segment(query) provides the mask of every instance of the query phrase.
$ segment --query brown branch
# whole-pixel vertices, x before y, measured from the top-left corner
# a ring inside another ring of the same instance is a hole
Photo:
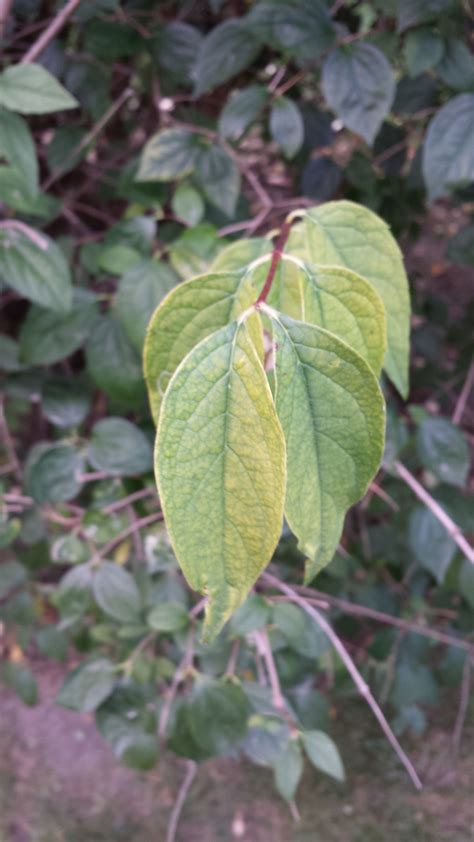
[[[179,820],[185,801],[197,772],[197,763],[192,760],[186,760],[186,766],[187,770],[179,791],[176,801],[172,810],[166,834],[166,838],[165,842],[175,842],[177,828]]]
[[[260,304],[266,301],[272,285],[276,272],[277,268],[282,257],[285,245],[288,239],[291,227],[291,222],[285,221],[281,227],[279,235],[272,253],[269,271],[263,287],[255,303],[255,307],[258,308]]]
[[[27,63],[34,62],[39,55],[43,52],[50,42],[65,24],[69,18],[80,4],[81,0],[69,0],[60,10],[49,25],[21,59],[21,63]]]
[[[286,714],[286,705],[284,697],[282,693],[279,679],[269,639],[266,630],[263,630],[254,632],[254,637],[258,650],[264,661],[266,667],[272,695],[272,703],[274,708],[284,715]]]
[[[474,359],[471,363],[463,388],[459,396],[452,418],[452,422],[457,425],[461,422],[469,395],[474,384]]]
[[[395,468],[401,479],[408,485],[418,498],[424,503],[443,526],[449,535],[457,545],[470,563],[474,565],[474,550],[469,544],[462,534],[459,528],[451,518],[401,462],[395,461]]]
[[[323,616],[303,597],[298,594],[294,589],[270,574],[264,573],[261,577],[271,586],[291,598],[293,602],[300,606],[326,634],[350,674],[359,693],[366,701],[380,725],[384,734],[405,768],[415,787],[419,790],[424,788],[412,763],[402,748],[386,719],[381,709],[346,649],[332,628]]]

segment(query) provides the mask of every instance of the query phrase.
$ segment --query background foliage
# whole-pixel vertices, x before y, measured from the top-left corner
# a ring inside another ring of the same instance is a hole
[[[146,770],[155,764],[160,744],[193,761],[241,750],[256,763],[273,766],[278,792],[292,802],[304,756],[321,771],[342,779],[341,757],[330,737],[330,703],[355,692],[327,638],[302,609],[262,582],[211,647],[198,643],[201,607],[184,586],[163,528],[152,475],[153,425],[146,402],[141,357],[145,329],[153,309],[173,286],[205,269],[237,238],[268,234],[295,207],[344,196],[366,205],[386,219],[408,253],[414,306],[412,383],[408,404],[385,384],[390,410],[384,468],[365,500],[348,516],[341,550],[308,595],[324,609],[399,733],[424,731],[428,711],[467,674],[474,602],[474,569],[436,515],[412,493],[415,476],[464,533],[474,532],[467,494],[473,415],[467,401],[472,383],[472,294],[466,289],[474,259],[474,101],[473,16],[468,2],[409,0],[327,3],[322,0],[279,0],[146,3],[93,0],[67,4],[62,26],[41,44],[45,8],[34,0],[16,0],[1,23],[3,52],[0,79],[0,240],[2,413],[0,617],[5,626],[1,678],[31,705],[38,694],[29,661],[40,655],[78,665],[67,677],[57,702],[78,711],[95,711],[98,729],[124,763]],[[303,560],[289,535],[283,534],[273,564],[281,579],[300,581]],[[417,260],[415,241],[429,226],[440,241],[437,261]],[[451,281],[449,263],[456,264],[461,284]]]

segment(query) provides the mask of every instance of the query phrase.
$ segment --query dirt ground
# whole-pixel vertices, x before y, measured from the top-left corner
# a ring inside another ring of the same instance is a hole
[[[200,768],[183,811],[176,842],[410,842],[471,842],[474,838],[474,715],[470,716],[465,726],[460,757],[453,757],[450,734],[456,714],[455,697],[439,715],[444,722],[432,723],[429,733],[403,744],[409,749],[426,787],[420,795],[414,792],[368,712],[358,701],[350,702],[336,712],[334,733],[346,765],[348,783],[338,786],[308,767],[297,799],[302,820],[296,825],[273,788],[271,773],[240,760],[209,761]],[[28,709],[9,691],[0,689],[0,842],[144,842],[164,842],[167,821],[185,770],[183,761],[165,755],[154,771],[143,775],[121,767],[96,731],[92,717],[78,715],[55,706],[53,702],[64,668],[39,663],[36,670],[40,686],[40,704]]]

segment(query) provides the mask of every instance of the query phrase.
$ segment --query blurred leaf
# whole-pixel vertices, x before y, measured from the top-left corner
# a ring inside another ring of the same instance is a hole
[[[393,688],[391,695],[391,701],[396,707],[401,708],[414,704],[420,704],[433,705],[437,703],[439,694],[439,689],[430,669],[426,666],[417,662],[415,663],[401,662],[398,666],[396,670]]]
[[[80,378],[61,377],[57,376],[46,381],[42,394],[42,411],[46,418],[54,425],[61,428],[69,428],[78,426],[85,418],[90,408],[90,397],[87,389]]]
[[[27,190],[32,197],[38,193],[38,165],[33,137],[27,124],[22,118],[10,111],[0,107],[0,157],[5,158],[23,178]]]
[[[5,561],[0,564],[0,599],[3,599],[9,595],[9,593],[15,590],[26,581],[26,571],[23,565],[22,565],[17,561],[11,560],[13,561]]]
[[[90,462],[96,469],[105,471],[111,474],[122,475],[129,475],[142,474],[152,470],[153,465],[152,454],[152,448],[145,434],[137,427],[129,421],[123,418],[108,417],[97,422],[93,428],[91,441],[88,450],[88,458]]]
[[[240,686],[225,680],[220,680],[199,676],[194,685],[189,704],[188,717],[191,732],[196,743],[207,753],[211,756],[227,755],[245,735],[249,710],[248,701]]]
[[[466,559],[464,559],[459,575],[459,589],[462,596],[474,611],[474,566]]]
[[[112,693],[115,679],[115,667],[108,658],[98,658],[98,659],[86,662],[82,664],[68,675],[56,698],[56,702],[64,707],[83,713],[94,711]]]
[[[15,112],[26,114],[44,114],[78,107],[78,101],[59,83],[55,77],[41,65],[32,63],[20,63],[6,68],[0,75],[0,105],[5,106]]]
[[[115,744],[115,754],[122,763],[128,767],[142,771],[147,771],[151,769],[155,766],[158,759],[158,748],[156,736],[152,734],[132,732],[121,737]]]
[[[125,243],[120,243],[112,245],[105,246],[98,256],[98,265],[101,270],[109,274],[119,276],[127,272],[141,262],[142,256],[138,250]]]
[[[189,174],[194,168],[196,157],[199,147],[195,135],[184,129],[164,129],[151,137],[146,144],[141,155],[140,165],[136,181],[171,181]]]
[[[248,19],[253,31],[273,49],[278,49],[293,56],[300,62],[313,61],[332,44],[335,38],[335,28],[331,20],[327,4],[321,0],[266,0],[255,4],[252,8]]]
[[[319,770],[339,781],[343,782],[345,778],[344,770],[338,749],[332,739],[325,732],[314,730],[316,731],[307,731],[302,733],[302,742],[307,755],[312,764]]]
[[[360,135],[371,145],[393,103],[395,92],[395,80],[391,66],[381,51],[369,43],[358,43],[332,51],[324,63],[322,73],[322,90],[329,105],[348,128]]]
[[[404,54],[408,69],[411,77],[416,77],[438,64],[442,57],[444,52],[444,42],[440,35],[434,30],[430,28],[421,28],[410,31],[407,35],[404,46]]]
[[[342,179],[342,172],[339,166],[326,156],[321,155],[311,159],[306,163],[301,174],[301,190],[303,195],[314,200],[324,201],[333,198],[341,183]]]
[[[304,127],[301,113],[297,105],[289,97],[280,96],[273,101],[270,113],[270,119],[269,124],[271,136],[280,148],[286,158],[290,159],[294,157],[302,146],[304,135]]]
[[[196,167],[196,177],[205,194],[212,203],[230,217],[234,214],[241,187],[241,175],[237,165],[227,152],[215,143],[201,149],[197,158]]]
[[[447,258],[452,262],[461,264],[474,266],[474,225],[469,225],[461,229],[453,238],[448,241]]]
[[[423,147],[423,174],[428,190],[429,199],[433,200],[449,192],[457,185],[461,185],[474,180],[474,94],[465,93],[456,96],[439,109],[429,124]]]
[[[455,38],[450,38],[446,42],[442,59],[436,68],[437,75],[449,86],[455,90],[460,91],[474,90],[474,57],[471,53],[467,45],[462,41]]]
[[[167,264],[153,260],[141,262],[126,271],[120,279],[115,300],[117,314],[130,340],[138,352],[142,352],[146,329],[153,312],[164,297],[177,284],[178,278],[173,269]]]
[[[75,295],[71,311],[66,314],[57,312],[34,305],[30,308],[26,317],[23,321],[19,335],[20,349],[20,358],[23,363],[33,365],[50,365],[68,357],[83,345],[94,325],[98,312],[94,295],[85,291],[78,290]]]
[[[173,195],[172,202],[173,213],[180,219],[191,226],[198,224],[201,221],[205,211],[205,207],[201,195],[196,189],[189,185],[185,184],[180,184]]]
[[[280,755],[285,749],[290,739],[289,725],[280,717],[263,713],[251,716],[248,723],[248,730],[242,745],[243,751],[254,763],[265,766],[274,766]],[[267,702],[265,706],[268,710],[269,706]]]
[[[264,107],[268,96],[266,88],[261,85],[255,84],[242,89],[231,96],[220,115],[218,123],[219,134],[224,138],[229,140],[236,141],[240,139],[253,122],[257,119]]]
[[[97,603],[104,612],[122,623],[135,621],[140,618],[141,608],[140,594],[134,579],[127,571],[115,563],[103,560],[93,574],[92,585],[94,597]]]
[[[174,602],[169,602],[156,605],[148,615],[147,622],[150,628],[159,632],[174,633],[186,628],[188,624],[188,613],[181,603]]]
[[[303,770],[303,757],[299,743],[293,739],[288,744],[284,751],[280,754],[274,766],[275,780],[275,784],[278,791],[283,798],[288,801],[292,801],[299,783]]]
[[[403,30],[415,25],[433,20],[437,21],[441,13],[452,8],[454,0],[396,0],[397,16],[399,29]]]
[[[418,562],[434,576],[439,583],[443,582],[447,570],[456,552],[456,544],[446,531],[444,527],[428,508],[418,507],[410,514],[409,531],[409,544]]]
[[[216,25],[201,42],[195,66],[193,72],[193,77],[195,82],[194,97],[197,98],[212,89],[223,84],[246,68],[255,59],[261,48],[259,42],[255,39],[252,29],[245,23],[244,19],[232,18]]]
[[[38,244],[19,230],[5,229],[0,231],[0,280],[26,298],[48,308],[65,314],[71,310],[72,300],[72,291],[70,270],[62,253],[56,244],[44,234],[37,232],[39,239]]]
[[[83,471],[83,459],[74,446],[67,444],[42,442],[37,444],[30,450],[25,467],[25,486],[27,491],[37,503],[54,503],[75,499],[81,488],[80,476]]]
[[[159,67],[166,71],[173,79],[186,84],[192,84],[192,73],[203,37],[199,29],[187,23],[179,21],[172,21],[161,29],[148,45],[153,58],[157,63]]]
[[[46,626],[38,631],[36,635],[36,643],[41,654],[47,657],[61,662],[66,659],[68,647],[68,643],[66,635],[60,630],[53,626]]]
[[[311,658],[317,658],[330,647],[326,636],[304,611],[295,605],[284,603],[278,603],[273,608],[272,621],[287,640],[289,646],[301,655]]]
[[[38,700],[37,684],[34,675],[28,666],[20,662],[6,662],[0,665],[0,679],[17,694],[24,704],[31,706],[35,705]]]
[[[229,628],[232,635],[243,637],[263,627],[269,621],[270,613],[270,607],[264,598],[256,594],[251,593],[243,604],[233,615],[229,624]]]
[[[48,145],[46,152],[48,165],[51,172],[61,171],[64,174],[74,169],[77,165],[87,154],[87,145],[78,152],[76,150],[87,134],[85,129],[77,126],[63,126],[56,130],[52,139]]]
[[[417,432],[417,448],[419,457],[424,467],[428,469],[442,481],[462,488],[466,484],[470,462],[470,456],[468,444],[461,430],[446,418],[436,417],[427,417],[419,426]]]
[[[131,344],[124,330],[120,324],[113,316],[107,315],[100,318],[96,323],[86,345],[86,355],[88,371],[96,384],[121,405],[136,409],[144,405],[145,395],[143,379],[139,354]]]

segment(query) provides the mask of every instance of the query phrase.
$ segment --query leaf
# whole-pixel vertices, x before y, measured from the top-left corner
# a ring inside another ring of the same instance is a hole
[[[263,85],[253,84],[235,93],[227,102],[219,117],[218,126],[219,134],[225,139],[236,141],[240,139],[250,126],[257,118],[264,108],[268,95],[267,90]]]
[[[88,458],[91,464],[97,469],[121,476],[126,476],[146,473],[152,469],[153,463],[151,446],[145,434],[136,426],[124,418],[117,418],[109,417],[97,422],[94,426],[91,440],[88,450]]]
[[[34,305],[29,310],[22,324],[19,337],[20,345],[20,358],[23,363],[34,365],[51,365],[69,356],[83,345],[93,326],[98,313],[95,296],[85,291],[77,290],[72,310],[66,314],[50,310]]]
[[[400,31],[421,23],[432,21],[438,22],[441,13],[452,8],[454,0],[396,0],[398,26]]]
[[[249,721],[247,734],[242,747],[245,753],[254,763],[264,766],[274,766],[279,756],[288,744],[290,735],[288,724],[280,717],[263,713],[252,716]],[[269,701],[265,705],[265,709],[271,709],[271,705]]]
[[[341,782],[345,781],[345,775],[341,759],[337,747],[331,738],[322,731],[315,730],[303,732],[302,737],[302,742],[307,755],[314,767],[337,780]]]
[[[406,38],[404,46],[404,54],[410,76],[415,78],[430,69],[436,66],[443,56],[444,50],[444,43],[442,38],[433,29],[427,28],[421,28],[409,32]]]
[[[185,608],[181,603],[175,602],[169,602],[156,605],[148,615],[147,622],[150,628],[159,632],[173,633],[183,630],[188,624],[188,614]]]
[[[207,222],[185,230],[169,247],[169,259],[172,267],[184,280],[207,271],[210,264],[219,249],[220,244],[215,227]]]
[[[240,170],[237,165],[227,152],[218,145],[214,144],[201,149],[197,158],[196,167],[196,177],[200,185],[210,202],[225,213],[229,218],[233,216],[240,192],[241,182]]]
[[[27,190],[32,197],[36,196],[38,192],[38,165],[33,137],[25,120],[8,110],[0,108],[0,157],[5,158],[22,177]]]
[[[395,96],[395,80],[392,69],[384,55],[377,47],[367,43],[357,43],[332,51],[325,61],[322,72],[322,90],[328,104],[348,128],[360,135],[371,145],[391,107]]]
[[[335,41],[335,29],[330,17],[326,4],[323,0],[272,0],[268,2],[258,2],[251,10],[248,19],[253,31],[273,49],[278,49],[297,58],[300,62],[313,61]]]
[[[80,665],[68,675],[56,699],[56,703],[81,713],[87,713],[96,709],[112,693],[115,676],[115,667],[108,658],[99,658]]]
[[[45,114],[78,107],[78,101],[59,83],[55,77],[41,65],[32,63],[11,65],[0,74],[0,104],[15,112],[26,114]]]
[[[434,515],[426,508],[417,506],[410,516],[409,529],[409,545],[419,563],[434,576],[439,583],[443,583],[448,568],[456,552],[456,545],[453,539],[449,536],[444,527]]]
[[[270,559],[281,533],[285,477],[283,436],[276,415],[266,377],[245,325],[233,322],[199,343],[180,365],[167,388],[160,416],[155,455],[155,469],[164,515],[175,552],[191,588],[209,595],[204,633],[208,641],[218,632],[235,609],[243,603],[253,583]]]
[[[158,749],[156,735],[141,732],[131,731],[127,734],[122,736],[116,743],[114,747],[116,756],[125,766],[142,771],[148,771],[154,767],[158,759]]]
[[[272,619],[274,624],[286,640],[287,644],[296,652],[306,658],[317,658],[329,648],[327,636],[320,630],[306,613],[297,606],[289,604],[276,604],[273,609]]]
[[[172,200],[172,209],[174,214],[179,218],[191,226],[197,225],[202,220],[205,210],[205,206],[200,193],[194,188],[187,184],[180,184],[174,193]]]
[[[146,144],[142,152],[136,181],[170,181],[187,175],[192,172],[199,149],[195,135],[183,129],[164,129],[151,137]]]
[[[244,271],[252,261],[272,250],[272,245],[270,240],[262,237],[258,238],[243,239],[230,244],[222,249],[214,260],[209,268],[209,272],[231,272]]]
[[[98,386],[121,405],[135,409],[144,403],[144,389],[140,358],[137,352],[130,342],[122,327],[113,316],[107,315],[99,318],[93,329],[86,346],[86,354],[87,366],[89,373]]]
[[[308,253],[312,261],[320,266],[335,265],[345,266],[360,275],[375,287],[385,306],[388,344],[384,360],[384,368],[401,395],[406,397],[408,390],[410,307],[408,283],[400,251],[386,224],[367,208],[345,201],[328,203],[308,211],[304,214],[305,236]]]
[[[72,288],[69,267],[59,247],[45,234],[36,232],[38,242],[34,242],[21,231],[14,229],[2,229],[0,233],[0,280],[26,298],[48,308],[64,313],[70,312],[72,301]]]
[[[452,262],[461,264],[474,266],[474,225],[469,225],[461,229],[453,238],[448,241],[447,258]]]
[[[365,279],[355,273],[341,267],[324,267],[304,265],[288,257],[279,262],[267,303],[277,310],[296,319],[320,326],[333,333],[359,353],[379,377],[386,348],[385,311],[379,295]],[[255,289],[254,300],[263,286],[270,264],[265,262],[247,276]]]
[[[254,60],[261,48],[261,44],[255,38],[249,26],[241,19],[232,18],[217,25],[211,31],[201,42],[193,74],[195,80],[194,97],[198,98],[214,88],[223,84],[246,68]]]
[[[310,581],[332,558],[341,534],[346,509],[362,497],[379,466],[383,451],[385,418],[383,397],[374,374],[362,358],[334,335],[320,328],[275,313],[272,323],[276,345],[276,406],[287,444],[287,480],[285,510],[286,519],[298,539],[300,548],[309,558],[306,571],[306,581]]]
[[[128,270],[120,279],[115,299],[116,311],[129,339],[138,352],[142,352],[147,326],[154,311],[166,294],[176,285],[178,278],[172,268],[167,264],[153,260],[143,261]]]
[[[102,561],[99,566],[93,573],[92,585],[94,598],[97,603],[104,612],[113,618],[123,623],[132,622],[140,619],[141,600],[137,586],[132,576],[124,569],[114,562]]]
[[[74,499],[80,491],[82,483],[79,477],[83,471],[83,459],[74,446],[67,444],[38,443],[31,449],[25,467],[25,483],[27,492],[37,503],[55,503]]]
[[[342,180],[342,172],[339,166],[324,154],[314,157],[307,161],[301,173],[301,189],[302,195],[315,200],[324,201],[331,199],[337,192]]]
[[[276,787],[280,795],[287,801],[292,801],[294,797],[303,772],[303,757],[299,743],[295,739],[291,739],[284,751],[280,754],[274,766],[275,782]]]
[[[26,581],[27,577],[25,568],[17,561],[12,560],[3,562],[0,566],[0,600],[4,601],[5,597],[8,597],[9,593],[14,591]]]
[[[138,250],[125,243],[120,243],[106,246],[99,253],[97,262],[100,269],[108,274],[119,276],[129,271],[142,261],[142,255]]]
[[[427,417],[419,426],[417,432],[417,448],[420,459],[424,467],[428,469],[443,482],[463,488],[467,480],[470,462],[470,456],[468,444],[461,430],[447,419],[438,417]]]
[[[290,99],[281,95],[274,100],[271,108],[269,126],[272,139],[277,143],[286,158],[290,159],[294,157],[300,149],[303,143],[304,135],[304,127],[301,113],[297,105]]]
[[[242,605],[233,615],[230,621],[230,631],[232,635],[243,637],[265,626],[269,619],[270,613],[270,607],[264,598],[256,594],[251,593]]]
[[[459,591],[470,607],[474,610],[474,566],[466,559],[464,559],[459,573]]]
[[[158,65],[174,78],[186,84],[192,84],[192,73],[203,37],[198,28],[179,21],[172,21],[161,29],[156,37],[149,43],[152,55]]]
[[[458,91],[474,90],[474,58],[466,44],[461,40],[454,38],[449,38],[445,44],[442,59],[436,68],[437,75],[449,86]]]
[[[239,685],[220,679],[215,679],[199,676],[195,683],[188,708],[188,719],[192,735],[197,744],[209,756],[216,756],[228,754],[245,735],[249,710],[247,698]]]
[[[38,692],[36,679],[29,667],[23,663],[9,662],[4,662],[0,667],[0,677],[4,683],[12,689],[17,694],[24,704],[30,706],[34,706],[38,700]]]
[[[438,111],[430,122],[424,142],[422,164],[424,177],[428,190],[428,194],[431,201],[451,191],[453,187],[467,183],[474,180],[474,93],[464,93],[453,98]]]
[[[78,426],[84,419],[88,413],[90,406],[90,399],[88,391],[79,377],[72,380],[68,377],[60,378],[56,376],[46,382],[42,394],[42,411],[46,418],[54,425],[61,428],[70,428]]]
[[[151,408],[155,423],[157,423],[162,399],[170,379],[179,364],[197,343],[238,316],[254,300],[252,291],[240,297],[242,274],[237,272],[224,272],[198,276],[176,287],[163,301],[154,314],[149,324],[145,342],[144,357],[144,371],[148,389]]]

